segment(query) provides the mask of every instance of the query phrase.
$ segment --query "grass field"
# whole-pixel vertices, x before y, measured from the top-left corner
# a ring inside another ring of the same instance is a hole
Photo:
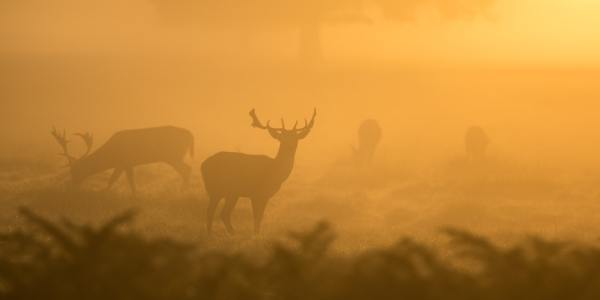
[[[569,173],[495,159],[478,166],[470,165],[458,157],[424,170],[411,170],[400,165],[388,164],[360,170],[351,165],[334,164],[326,172],[316,173],[308,166],[299,165],[283,188],[269,203],[260,239],[281,236],[289,231],[307,228],[320,221],[329,221],[339,234],[338,244],[346,250],[390,244],[399,236],[411,235],[420,240],[435,242],[438,238],[437,231],[449,226],[468,230],[509,240],[531,234],[539,234],[547,237],[592,240],[599,236],[597,215],[600,211],[598,180],[592,173]],[[138,167],[136,174],[140,194],[138,198],[133,198],[123,177],[111,191],[103,191],[110,173],[96,175],[78,190],[70,186],[68,172],[49,160],[5,164],[2,168],[0,223],[5,228],[13,228],[21,223],[16,208],[24,206],[51,218],[65,217],[81,223],[98,224],[119,212],[132,208],[140,211],[136,227],[144,233],[193,241],[209,239],[226,243],[253,240],[251,207],[248,199],[240,200],[233,216],[233,223],[239,233],[228,237],[218,217],[214,235],[210,238],[205,235],[205,208],[207,203],[199,170],[199,163],[195,161],[192,185],[188,190],[181,190],[179,176],[167,166],[153,165]]]
[[[182,190],[176,173],[164,166],[143,166],[137,172],[140,197],[132,198],[124,179],[110,192],[102,191],[109,174],[98,175],[78,190],[70,186],[67,172],[48,161],[27,161],[3,165],[0,218],[0,299],[259,299],[489,299],[594,299],[598,294],[600,247],[597,243],[598,205],[595,178],[592,174],[566,174],[551,177],[547,169],[492,159],[480,165],[469,164],[459,158],[419,172],[391,164],[359,170],[351,165],[337,164],[321,175],[300,166],[281,191],[269,203],[262,234],[252,235],[252,217],[249,201],[240,201],[233,218],[239,233],[230,237],[219,221],[212,236],[204,231],[206,198],[197,171],[190,189]]]

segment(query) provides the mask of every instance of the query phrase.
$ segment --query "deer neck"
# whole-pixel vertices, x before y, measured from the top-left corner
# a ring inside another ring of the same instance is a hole
[[[290,175],[294,165],[295,155],[297,147],[297,142],[291,143],[285,143],[281,142],[278,152],[275,158],[274,173],[274,177],[282,182],[286,180]]]

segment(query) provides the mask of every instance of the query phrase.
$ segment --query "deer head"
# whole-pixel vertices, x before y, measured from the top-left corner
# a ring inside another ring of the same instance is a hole
[[[86,152],[78,158],[72,156],[69,152],[68,145],[70,142],[67,138],[66,132],[64,129],[62,133],[57,131],[54,127],[51,133],[54,138],[63,150],[63,152],[58,154],[65,157],[67,161],[67,167],[70,167],[74,182],[80,182],[79,177],[78,167],[78,163],[84,159],[90,154],[93,144],[93,135],[89,133],[76,133],[73,135],[80,137],[84,142],[86,146]]]
[[[316,115],[316,107],[309,123],[305,118],[305,125],[301,128],[297,128],[298,122],[296,121],[294,126],[290,129],[286,129],[285,123],[283,119],[281,119],[281,128],[274,128],[270,126],[270,121],[267,121],[265,126],[258,118],[255,112],[255,109],[252,109],[249,113],[252,119],[252,126],[256,128],[267,130],[271,136],[275,139],[279,141],[283,144],[293,143],[297,144],[297,141],[302,139],[306,137],[310,132],[314,124],[315,119]]]

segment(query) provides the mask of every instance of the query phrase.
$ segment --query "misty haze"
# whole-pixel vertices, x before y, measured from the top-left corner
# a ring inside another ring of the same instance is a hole
[[[600,228],[600,103],[600,2],[589,0],[255,0],[24,0],[0,2],[0,273],[0,299],[596,299],[600,293]]]

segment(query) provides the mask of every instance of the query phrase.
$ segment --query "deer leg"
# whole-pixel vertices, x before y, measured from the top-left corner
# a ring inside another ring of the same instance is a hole
[[[229,234],[233,234],[236,232],[235,231],[231,224],[231,215],[234,208],[237,203],[238,199],[238,197],[233,197],[229,196],[231,197],[226,197],[225,202],[226,200],[225,205],[221,214],[221,218]]]
[[[119,179],[123,172],[123,169],[117,168],[115,168],[109,180],[108,185],[106,189],[107,191],[111,189],[115,182]]]
[[[215,212],[218,203],[221,198],[219,197],[215,197],[209,196],[209,203],[207,208],[206,223],[206,228],[208,233],[210,234],[212,230],[212,225]]]
[[[135,182],[133,168],[128,168],[127,170],[126,168],[126,173],[129,184],[132,191],[133,196],[135,197],[137,196],[137,192]]]
[[[253,210],[254,222],[254,226],[255,234],[257,234],[260,232],[260,228],[264,214],[267,202],[268,199],[262,198],[252,198],[251,201]]]

